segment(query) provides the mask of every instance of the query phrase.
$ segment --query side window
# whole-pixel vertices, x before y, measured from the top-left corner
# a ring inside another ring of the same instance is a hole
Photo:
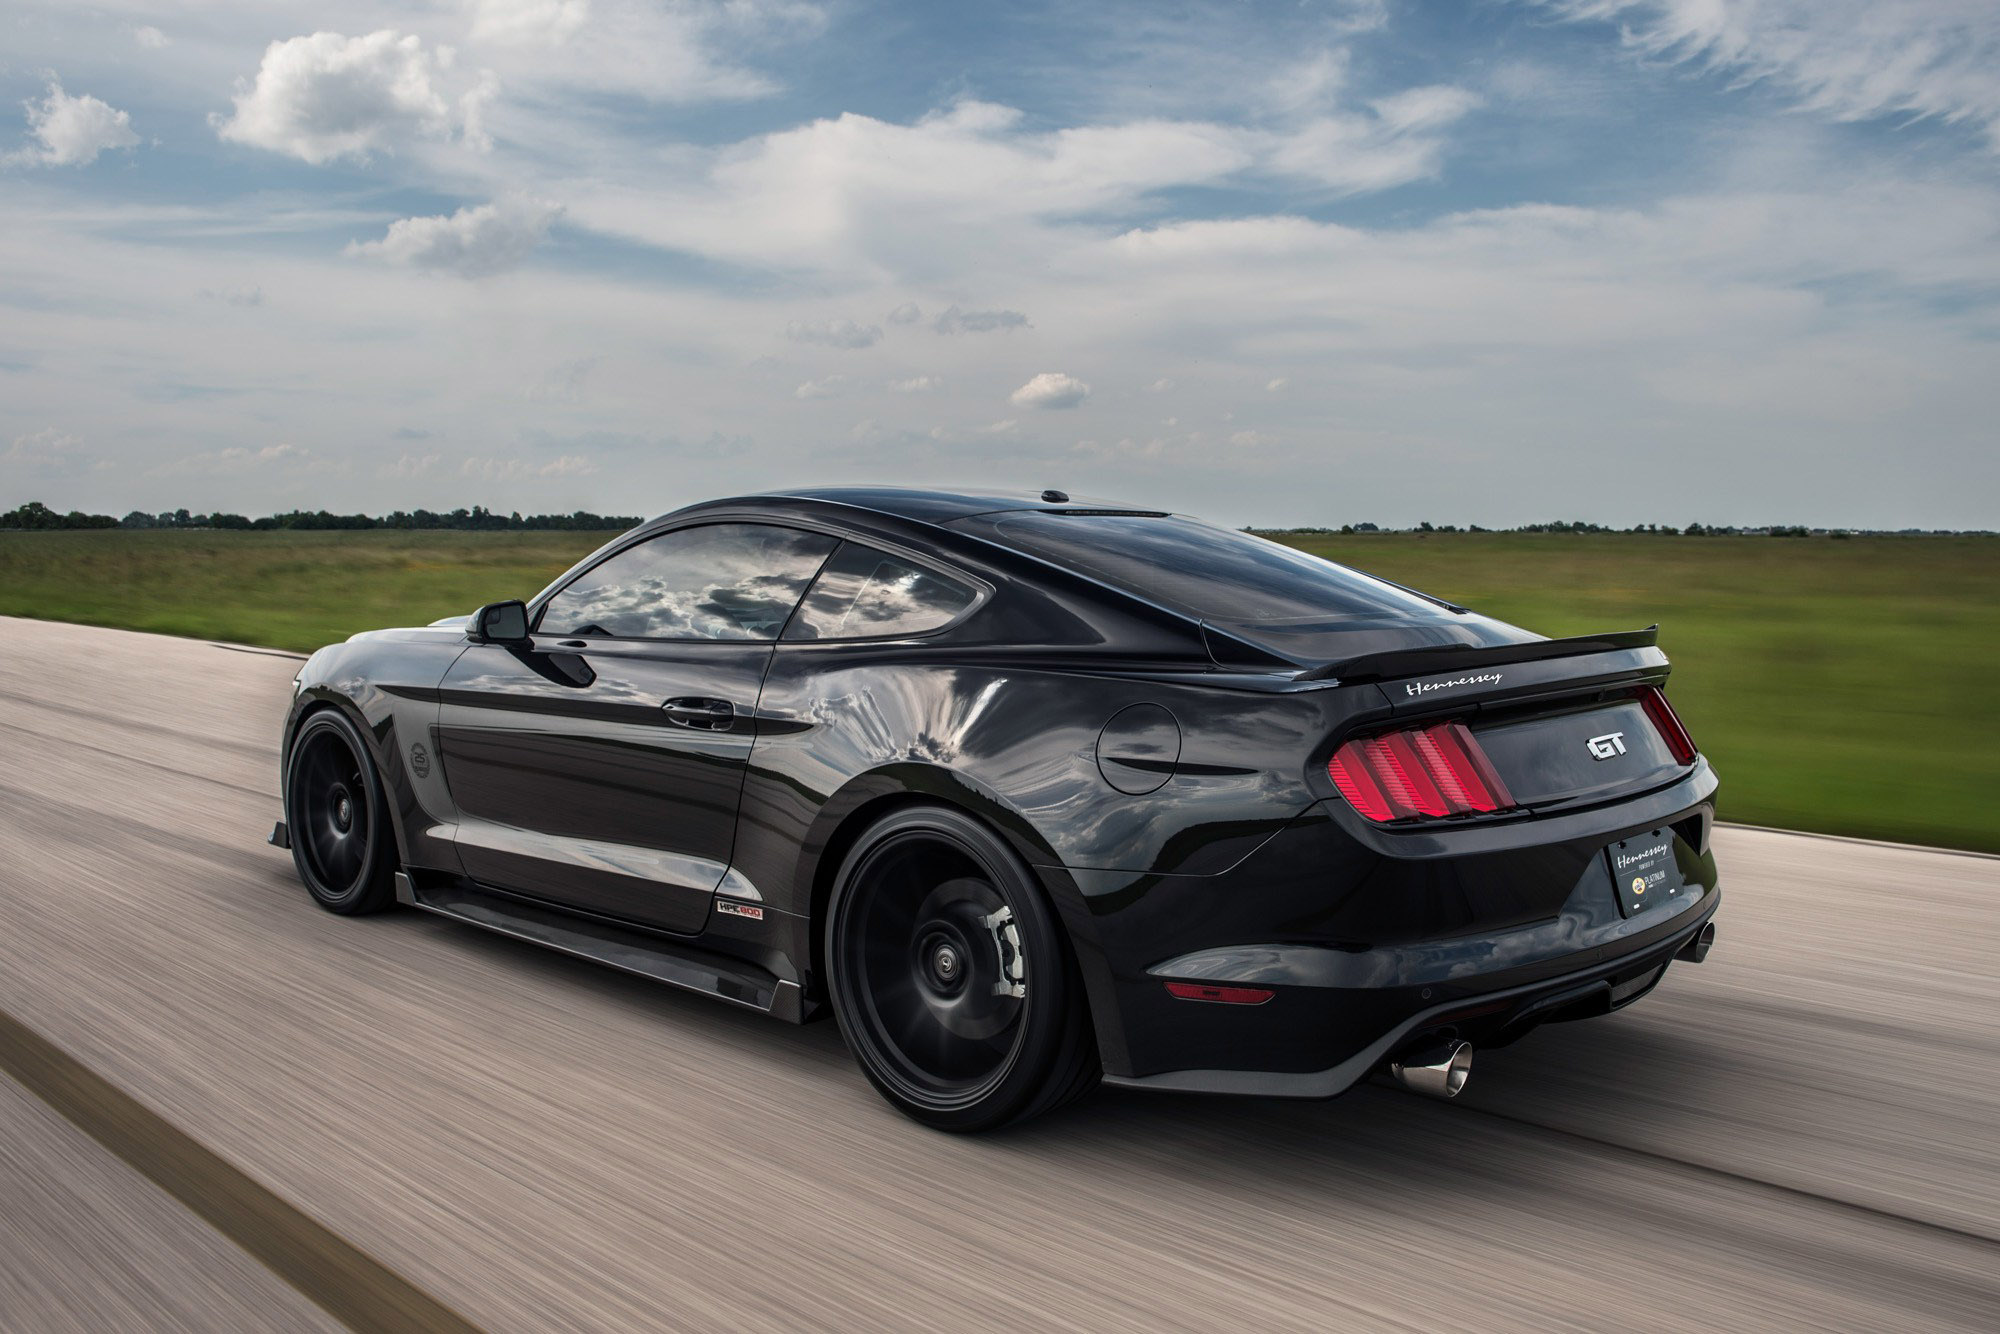
[[[918,635],[945,625],[972,604],[977,595],[972,588],[920,566],[852,542],[845,542],[827,563],[785,634],[788,640]]]
[[[826,536],[760,524],[720,523],[672,531],[627,549],[585,572],[548,601],[539,619],[537,633],[560,636],[665,639],[774,640],[837,540]]]

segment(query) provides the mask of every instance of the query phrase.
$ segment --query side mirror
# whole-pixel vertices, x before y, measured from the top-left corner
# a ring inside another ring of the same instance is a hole
[[[527,611],[524,603],[519,600],[509,600],[483,606],[472,618],[470,637],[476,642],[509,643],[525,642],[529,636]]]

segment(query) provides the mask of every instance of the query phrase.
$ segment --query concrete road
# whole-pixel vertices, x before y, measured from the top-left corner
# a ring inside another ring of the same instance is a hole
[[[2000,860],[1743,830],[1717,835],[1728,892],[1715,953],[1621,1016],[1549,1029],[1480,1061],[1467,1095],[1447,1105],[1372,1086],[1329,1104],[1285,1104],[1104,1092],[1072,1111],[1000,1137],[965,1141],[925,1132],[887,1111],[852,1066],[832,1025],[792,1028],[415,913],[342,920],[310,905],[285,855],[262,844],[276,811],[275,735],[295,662],[187,641],[0,619],[0,1009],[465,1320],[493,1330],[700,1329],[1951,1328],[2000,1328]],[[0,1225],[0,1328],[39,1327],[69,1302],[77,1324],[187,1323],[188,1302],[215,1301],[215,1324],[303,1328],[277,1287],[11,1091],[0,1099],[0,1186],[54,1222]],[[139,1201],[99,1224],[111,1195]]]

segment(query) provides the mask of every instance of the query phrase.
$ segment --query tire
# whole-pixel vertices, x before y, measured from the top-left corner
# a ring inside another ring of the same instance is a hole
[[[986,1131],[1055,1109],[1097,1085],[1101,1067],[1079,978],[1060,922],[1028,869],[1001,838],[975,819],[949,807],[917,806],[890,813],[859,837],[840,869],[830,896],[825,953],[833,1008],[844,1037],[865,1075],[893,1106],[924,1125],[951,1132]]]
[[[359,729],[335,708],[310,714],[294,736],[286,771],[285,812],[295,866],[314,902],[333,913],[356,915],[379,911],[394,904],[395,838],[379,778]]]

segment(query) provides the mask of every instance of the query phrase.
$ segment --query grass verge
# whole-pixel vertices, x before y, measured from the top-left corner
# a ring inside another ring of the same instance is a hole
[[[1662,643],[1677,665],[1671,694],[1692,732],[1723,774],[1723,815],[1746,823],[2000,852],[2000,822],[1990,798],[2000,701],[1988,678],[2000,634],[2000,538],[1858,538],[1854,540],[1507,534],[1373,534],[1287,538],[1295,544],[1553,636],[1662,623]],[[117,532],[0,533],[0,613],[306,650],[369,627],[425,622],[507,596],[529,596],[609,535],[588,533],[327,532],[321,533]]]

